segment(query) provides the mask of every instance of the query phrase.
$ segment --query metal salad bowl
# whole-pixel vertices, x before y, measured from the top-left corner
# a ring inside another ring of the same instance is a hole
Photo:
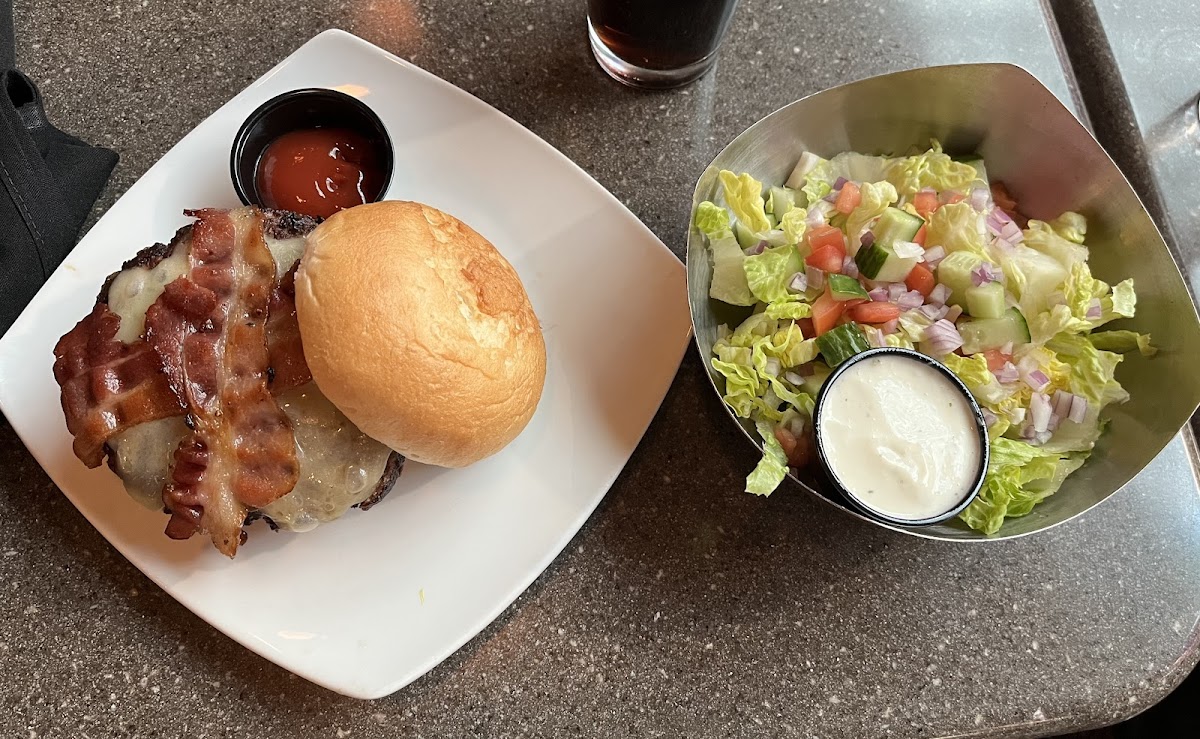
[[[1150,333],[1160,352],[1152,359],[1128,355],[1116,374],[1131,399],[1104,411],[1111,423],[1085,465],[1069,477],[1058,492],[1037,505],[1029,515],[1006,520],[999,532],[989,537],[972,530],[958,519],[923,527],[896,526],[864,516],[852,508],[813,467],[788,480],[854,516],[891,529],[932,539],[989,541],[1020,536],[1047,529],[1083,513],[1121,489],[1151,461],[1181,429],[1200,403],[1200,378],[1194,363],[1200,356],[1200,321],[1185,283],[1167,245],[1130,184],[1091,134],[1044,85],[1022,68],[997,62],[924,68],[878,76],[823,91],[782,107],[737,136],[704,171],[695,189],[692,207],[705,200],[723,203],[717,173],[722,169],[749,173],[765,185],[782,184],[804,150],[829,157],[844,151],[899,155],[938,139],[950,154],[981,154],[991,180],[1002,180],[1028,217],[1049,220],[1070,209],[1087,216],[1091,268],[1096,277],[1111,283],[1134,277],[1138,295],[1137,317],[1105,325]],[[724,379],[708,365],[719,324],[738,325],[750,311],[708,298],[713,267],[703,234],[693,225],[689,231],[687,250],[688,291],[696,342],[718,395],[724,395]],[[752,423],[729,414],[754,444],[760,445]]]

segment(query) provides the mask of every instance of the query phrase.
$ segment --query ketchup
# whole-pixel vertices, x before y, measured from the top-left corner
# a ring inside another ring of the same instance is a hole
[[[313,128],[293,131],[283,134],[268,145],[259,162],[256,177],[257,188],[265,206],[325,218],[340,210],[373,201],[378,197],[383,179],[375,149],[367,138],[353,130],[333,128]]]

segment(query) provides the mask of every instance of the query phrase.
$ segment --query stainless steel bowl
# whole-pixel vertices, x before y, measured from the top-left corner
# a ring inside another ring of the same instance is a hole
[[[925,527],[900,527],[870,519],[849,508],[819,475],[790,480],[853,516],[909,534],[943,540],[994,540],[1024,535],[1065,522],[1105,500],[1137,475],[1177,434],[1200,403],[1200,375],[1194,367],[1200,356],[1200,321],[1181,274],[1163,238],[1127,180],[1089,132],[1035,77],[1015,65],[992,63],[935,67],[894,73],[855,82],[809,96],[768,115],[734,139],[705,170],[695,189],[692,207],[705,200],[721,201],[717,171],[748,172],[765,183],[782,184],[803,151],[810,150],[827,157],[846,150],[871,154],[902,153],[937,137],[950,153],[982,153],[990,177],[1004,181],[1030,218],[1050,219],[1069,209],[1086,215],[1093,273],[1111,283],[1133,276],[1138,290],[1138,316],[1110,326],[1151,333],[1161,352],[1154,358],[1127,357],[1116,375],[1132,396],[1129,402],[1105,410],[1112,423],[1086,465],[1070,477],[1060,490],[1024,517],[1008,519],[997,534],[987,538],[956,520]],[[687,245],[688,290],[697,346],[707,365],[720,323],[736,325],[747,311],[708,298],[713,266],[702,234],[692,226]],[[753,443],[759,444],[751,424],[730,414]],[[724,392],[723,378],[708,369],[718,395]]]

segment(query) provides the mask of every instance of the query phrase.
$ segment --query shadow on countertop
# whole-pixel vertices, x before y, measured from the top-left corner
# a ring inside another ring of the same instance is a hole
[[[1057,739],[1172,739],[1198,735],[1200,731],[1200,719],[1195,710],[1195,706],[1200,697],[1200,668],[1190,674],[1179,687],[1160,702],[1144,712],[1122,723],[1109,727],[1085,732],[1062,735]]]

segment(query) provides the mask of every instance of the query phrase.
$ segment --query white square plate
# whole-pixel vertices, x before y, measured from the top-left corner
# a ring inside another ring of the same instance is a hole
[[[352,697],[372,699],[394,692],[432,668],[491,622],[559,553],[609,489],[643,435],[676,372],[690,332],[683,265],[633,214],[578,167],[532,133],[473,96],[343,31],[331,30],[318,35],[195,128],[132,186],[78,245],[0,342],[0,408],[54,482],[119,552],[186,607],[251,650],[316,683]],[[184,208],[238,206],[227,167],[232,137],[244,118],[261,103],[281,92],[304,87],[335,87],[360,97],[380,115],[395,142],[396,169],[388,198],[420,200],[453,213],[490,239],[519,271],[543,326],[548,350],[548,377],[539,409],[522,435],[499,455],[460,471],[409,464],[388,499],[369,512],[351,511],[341,520],[307,534],[273,533],[259,522],[233,562],[214,551],[204,536],[177,543],[162,535],[166,518],[134,503],[108,468],[88,470],[73,456],[52,374],[53,345],[90,310],[104,278],[143,246],[168,239],[182,225]]]

